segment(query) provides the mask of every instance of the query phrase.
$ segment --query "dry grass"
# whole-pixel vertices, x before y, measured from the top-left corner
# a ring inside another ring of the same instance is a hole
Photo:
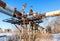
[[[47,34],[43,33],[45,34],[37,34],[36,39],[36,41],[53,41],[53,39],[52,34],[45,33]]]

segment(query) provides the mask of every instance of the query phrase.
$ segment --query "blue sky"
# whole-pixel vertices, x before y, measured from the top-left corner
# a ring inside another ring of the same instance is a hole
[[[29,12],[31,4],[33,6],[33,10],[39,13],[52,12],[50,11],[60,10],[60,0],[1,0],[13,7],[14,7],[18,8],[16,9],[20,11],[22,8],[22,4],[26,3],[27,5],[27,7],[25,9],[25,13]],[[14,26],[12,24],[3,22],[2,20],[9,18],[11,17],[0,12],[0,28],[10,28],[14,29]],[[41,25],[46,24],[46,20],[45,22]],[[52,20],[54,19],[49,19],[49,21]]]

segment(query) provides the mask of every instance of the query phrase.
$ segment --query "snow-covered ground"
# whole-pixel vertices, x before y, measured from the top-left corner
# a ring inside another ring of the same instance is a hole
[[[13,41],[15,41],[16,40],[16,36],[14,34],[10,33],[0,33],[0,41],[10,41],[8,40]]]
[[[10,41],[8,40],[13,41],[19,41],[19,38],[18,40],[14,40],[15,36],[13,34],[9,33],[1,33],[0,36],[0,41]],[[47,39],[47,37],[45,38],[34,39],[37,41],[60,41],[60,34],[52,34],[53,37],[52,38],[49,34],[48,37]]]

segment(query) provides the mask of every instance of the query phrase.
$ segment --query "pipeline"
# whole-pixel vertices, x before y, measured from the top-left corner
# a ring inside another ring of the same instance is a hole
[[[10,6],[4,2],[0,0],[0,6],[6,10],[11,11],[9,12],[14,12],[14,8]]]
[[[60,16],[60,10],[58,10],[56,11],[48,12],[44,15],[47,17],[56,16]]]
[[[15,16],[20,17],[22,16],[22,13],[13,8],[4,2],[0,0],[0,12],[4,13],[8,15],[12,16],[16,15],[14,16],[17,17]],[[42,15],[34,13],[33,14],[33,15],[39,17],[37,16],[41,17],[45,17],[43,16],[47,17],[56,16],[60,16],[60,10],[57,11],[49,12],[48,12],[44,14],[40,14]]]
[[[0,7],[0,12],[10,16],[15,17],[21,19],[22,14],[18,11],[16,10],[13,11],[15,12],[10,12],[10,11],[3,9],[5,8]]]
[[[22,13],[16,10],[16,8],[13,8],[7,4],[0,0],[0,12],[1,12],[8,15],[19,18],[21,18],[22,14]]]
[[[13,16],[15,14],[11,12],[6,10],[1,7],[0,8],[0,12],[1,12],[10,16]]]

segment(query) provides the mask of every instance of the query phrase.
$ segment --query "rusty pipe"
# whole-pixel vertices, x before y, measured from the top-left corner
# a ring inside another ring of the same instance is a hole
[[[11,11],[9,12],[14,12],[14,8],[10,6],[4,2],[0,0],[0,6],[6,10]]]
[[[0,9],[1,12],[9,15],[12,16],[19,18],[21,18],[22,14],[22,13],[18,11],[14,8],[13,8],[4,2],[0,0],[0,7],[1,11]]]
[[[44,17],[42,18],[51,17],[60,16],[60,10],[56,10],[58,11],[54,11],[41,14],[36,14],[35,17],[40,18]]]
[[[14,8],[14,12],[11,12],[1,7],[0,8],[0,12],[1,12],[7,15],[14,17],[21,19],[22,15],[21,12],[20,12],[15,9]]]

